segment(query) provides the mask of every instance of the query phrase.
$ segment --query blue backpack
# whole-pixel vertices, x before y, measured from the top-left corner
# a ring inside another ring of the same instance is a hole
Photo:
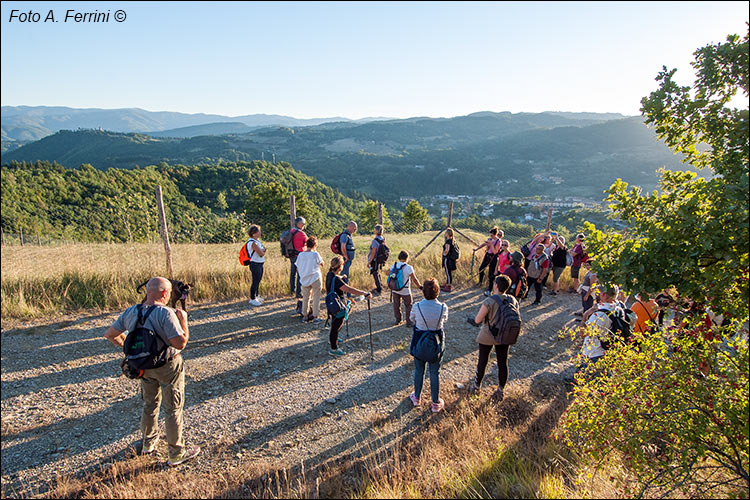
[[[406,285],[403,279],[403,268],[408,264],[404,263],[401,267],[397,267],[400,262],[396,262],[391,268],[387,280],[387,284],[390,290],[398,291],[403,289]]]
[[[333,277],[329,286],[330,292],[326,295],[325,300],[326,308],[329,316],[335,318],[339,318],[343,317],[347,320],[350,304],[350,302],[340,297],[335,291],[335,287],[334,287],[336,276]]]
[[[420,361],[431,363],[437,362],[442,356],[445,348],[444,341],[444,333],[442,329],[432,330],[418,330],[415,324],[410,354]],[[416,305],[418,311],[422,317],[423,321],[427,323],[418,305]],[[445,306],[441,310],[441,317]]]

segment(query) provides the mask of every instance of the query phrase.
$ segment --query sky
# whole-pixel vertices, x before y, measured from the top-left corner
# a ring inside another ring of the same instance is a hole
[[[539,112],[555,111],[639,114],[640,100],[658,87],[654,79],[663,66],[678,69],[676,80],[685,86],[693,83],[692,55],[696,48],[725,41],[728,34],[746,34],[750,2],[243,2],[1,2],[0,99],[2,106],[65,106],[79,108],[129,108],[236,116],[260,113],[307,118],[334,117],[453,117],[481,111]],[[75,22],[73,14],[110,13],[106,22]],[[39,14],[38,22],[24,17],[29,11]]]

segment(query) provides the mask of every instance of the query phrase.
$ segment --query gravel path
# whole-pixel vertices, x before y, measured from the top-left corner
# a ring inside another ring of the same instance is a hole
[[[374,358],[371,362],[366,302],[358,303],[350,319],[349,336],[341,345],[348,355],[335,359],[327,354],[328,330],[301,324],[292,314],[294,301],[286,299],[269,300],[261,307],[252,309],[244,301],[190,306],[191,339],[184,353],[186,365],[186,401],[184,415],[187,442],[203,446],[201,457],[182,466],[204,470],[227,466],[228,462],[248,463],[275,460],[280,463],[314,465],[326,460],[365,451],[374,435],[373,423],[386,417],[399,423],[399,431],[387,436],[377,435],[379,445],[406,435],[431,415],[428,405],[413,410],[407,396],[413,389],[413,363],[408,351],[412,329],[393,325],[392,307],[386,295],[372,300]],[[140,441],[139,421],[141,404],[137,383],[119,375],[120,353],[102,336],[119,312],[63,316],[52,322],[39,321],[16,324],[4,319],[2,333],[2,495],[27,497],[43,491],[59,474],[84,473],[121,458]],[[548,377],[558,379],[570,366],[569,340],[557,340],[557,332],[574,318],[570,314],[581,306],[577,295],[546,296],[540,306],[523,305],[524,332],[517,345],[511,348],[509,384],[526,383]],[[459,290],[439,297],[450,306],[446,355],[441,373],[442,393],[458,390],[456,384],[467,384],[475,369],[477,330],[466,324],[466,316],[476,312],[482,299],[478,288]],[[498,379],[493,358],[484,382],[485,392]],[[159,445],[159,458],[166,460],[166,445],[162,438]],[[429,400],[429,380],[424,390]]]

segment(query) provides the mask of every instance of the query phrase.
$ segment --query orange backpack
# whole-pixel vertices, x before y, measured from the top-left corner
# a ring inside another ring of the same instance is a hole
[[[251,241],[255,240],[249,240],[241,247],[239,254],[239,261],[241,265],[245,266],[249,266],[251,262],[252,254],[248,256],[247,249],[247,244]]]

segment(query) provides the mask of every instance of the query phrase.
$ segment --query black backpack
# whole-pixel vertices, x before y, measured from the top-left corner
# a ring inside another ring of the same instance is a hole
[[[138,316],[135,326],[126,336],[123,346],[123,350],[126,357],[122,365],[123,371],[129,378],[141,378],[144,370],[158,368],[167,363],[167,353],[169,345],[154,331],[145,327],[145,322],[152,312],[156,309],[155,305],[150,306],[144,315],[142,304],[137,305]]]
[[[601,340],[602,347],[607,350],[612,340],[618,341],[624,343],[628,343],[631,336],[631,326],[628,320],[628,317],[635,314],[629,309],[623,309],[619,306],[605,313],[611,322],[609,330],[613,336],[608,340]]]
[[[495,340],[502,345],[512,345],[516,343],[521,331],[521,319],[518,301],[514,297],[504,294],[500,296],[494,295],[490,296],[499,306],[495,315],[488,323],[490,332]]]
[[[511,278],[511,286],[507,293],[516,297],[516,288],[521,288],[517,296],[518,299],[523,299],[526,295],[528,291],[528,284],[526,270],[519,266],[510,266],[509,269],[513,269],[515,274],[515,278]]]
[[[446,258],[457,261],[460,257],[460,250],[458,244],[454,241],[450,243],[450,248]]]
[[[382,238],[377,249],[374,260],[375,260],[375,264],[379,266],[383,265],[387,262],[390,255],[390,248],[386,245],[384,237]]]

